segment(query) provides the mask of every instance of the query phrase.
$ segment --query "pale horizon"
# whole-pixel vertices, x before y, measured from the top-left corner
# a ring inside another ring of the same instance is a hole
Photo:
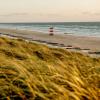
[[[19,22],[100,22],[100,0],[67,0],[0,0],[0,23]]]

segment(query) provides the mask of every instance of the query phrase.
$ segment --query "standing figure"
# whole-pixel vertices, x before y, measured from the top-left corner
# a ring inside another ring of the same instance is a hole
[[[49,35],[52,35],[50,36],[54,35],[54,29],[55,28],[51,27],[49,29]]]

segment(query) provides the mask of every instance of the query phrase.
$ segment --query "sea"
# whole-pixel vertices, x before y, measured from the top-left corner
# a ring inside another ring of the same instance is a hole
[[[87,36],[96,37],[100,37],[100,22],[51,22],[41,23],[37,22],[39,23],[0,23],[0,28],[13,29],[28,30],[41,32],[41,34],[43,33],[48,34],[48,31],[50,27],[53,27],[54,29],[54,34],[67,34],[79,36]]]

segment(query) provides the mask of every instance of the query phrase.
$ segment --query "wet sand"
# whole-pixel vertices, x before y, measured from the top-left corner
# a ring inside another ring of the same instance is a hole
[[[41,43],[45,43],[49,45],[61,47],[68,49],[66,50],[77,51],[87,53],[91,55],[95,54],[96,55],[100,55],[100,37],[89,37],[77,36],[62,34],[55,34],[52,36],[51,36],[47,33],[48,34],[44,33],[31,31],[26,30],[10,29],[0,29],[0,35],[8,35],[6,36],[21,38],[33,41],[36,41]]]

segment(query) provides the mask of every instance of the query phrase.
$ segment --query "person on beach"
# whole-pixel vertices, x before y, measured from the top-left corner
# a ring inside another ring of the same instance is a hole
[[[52,35],[50,36],[54,35],[54,29],[55,28],[51,27],[49,29],[49,35]]]

